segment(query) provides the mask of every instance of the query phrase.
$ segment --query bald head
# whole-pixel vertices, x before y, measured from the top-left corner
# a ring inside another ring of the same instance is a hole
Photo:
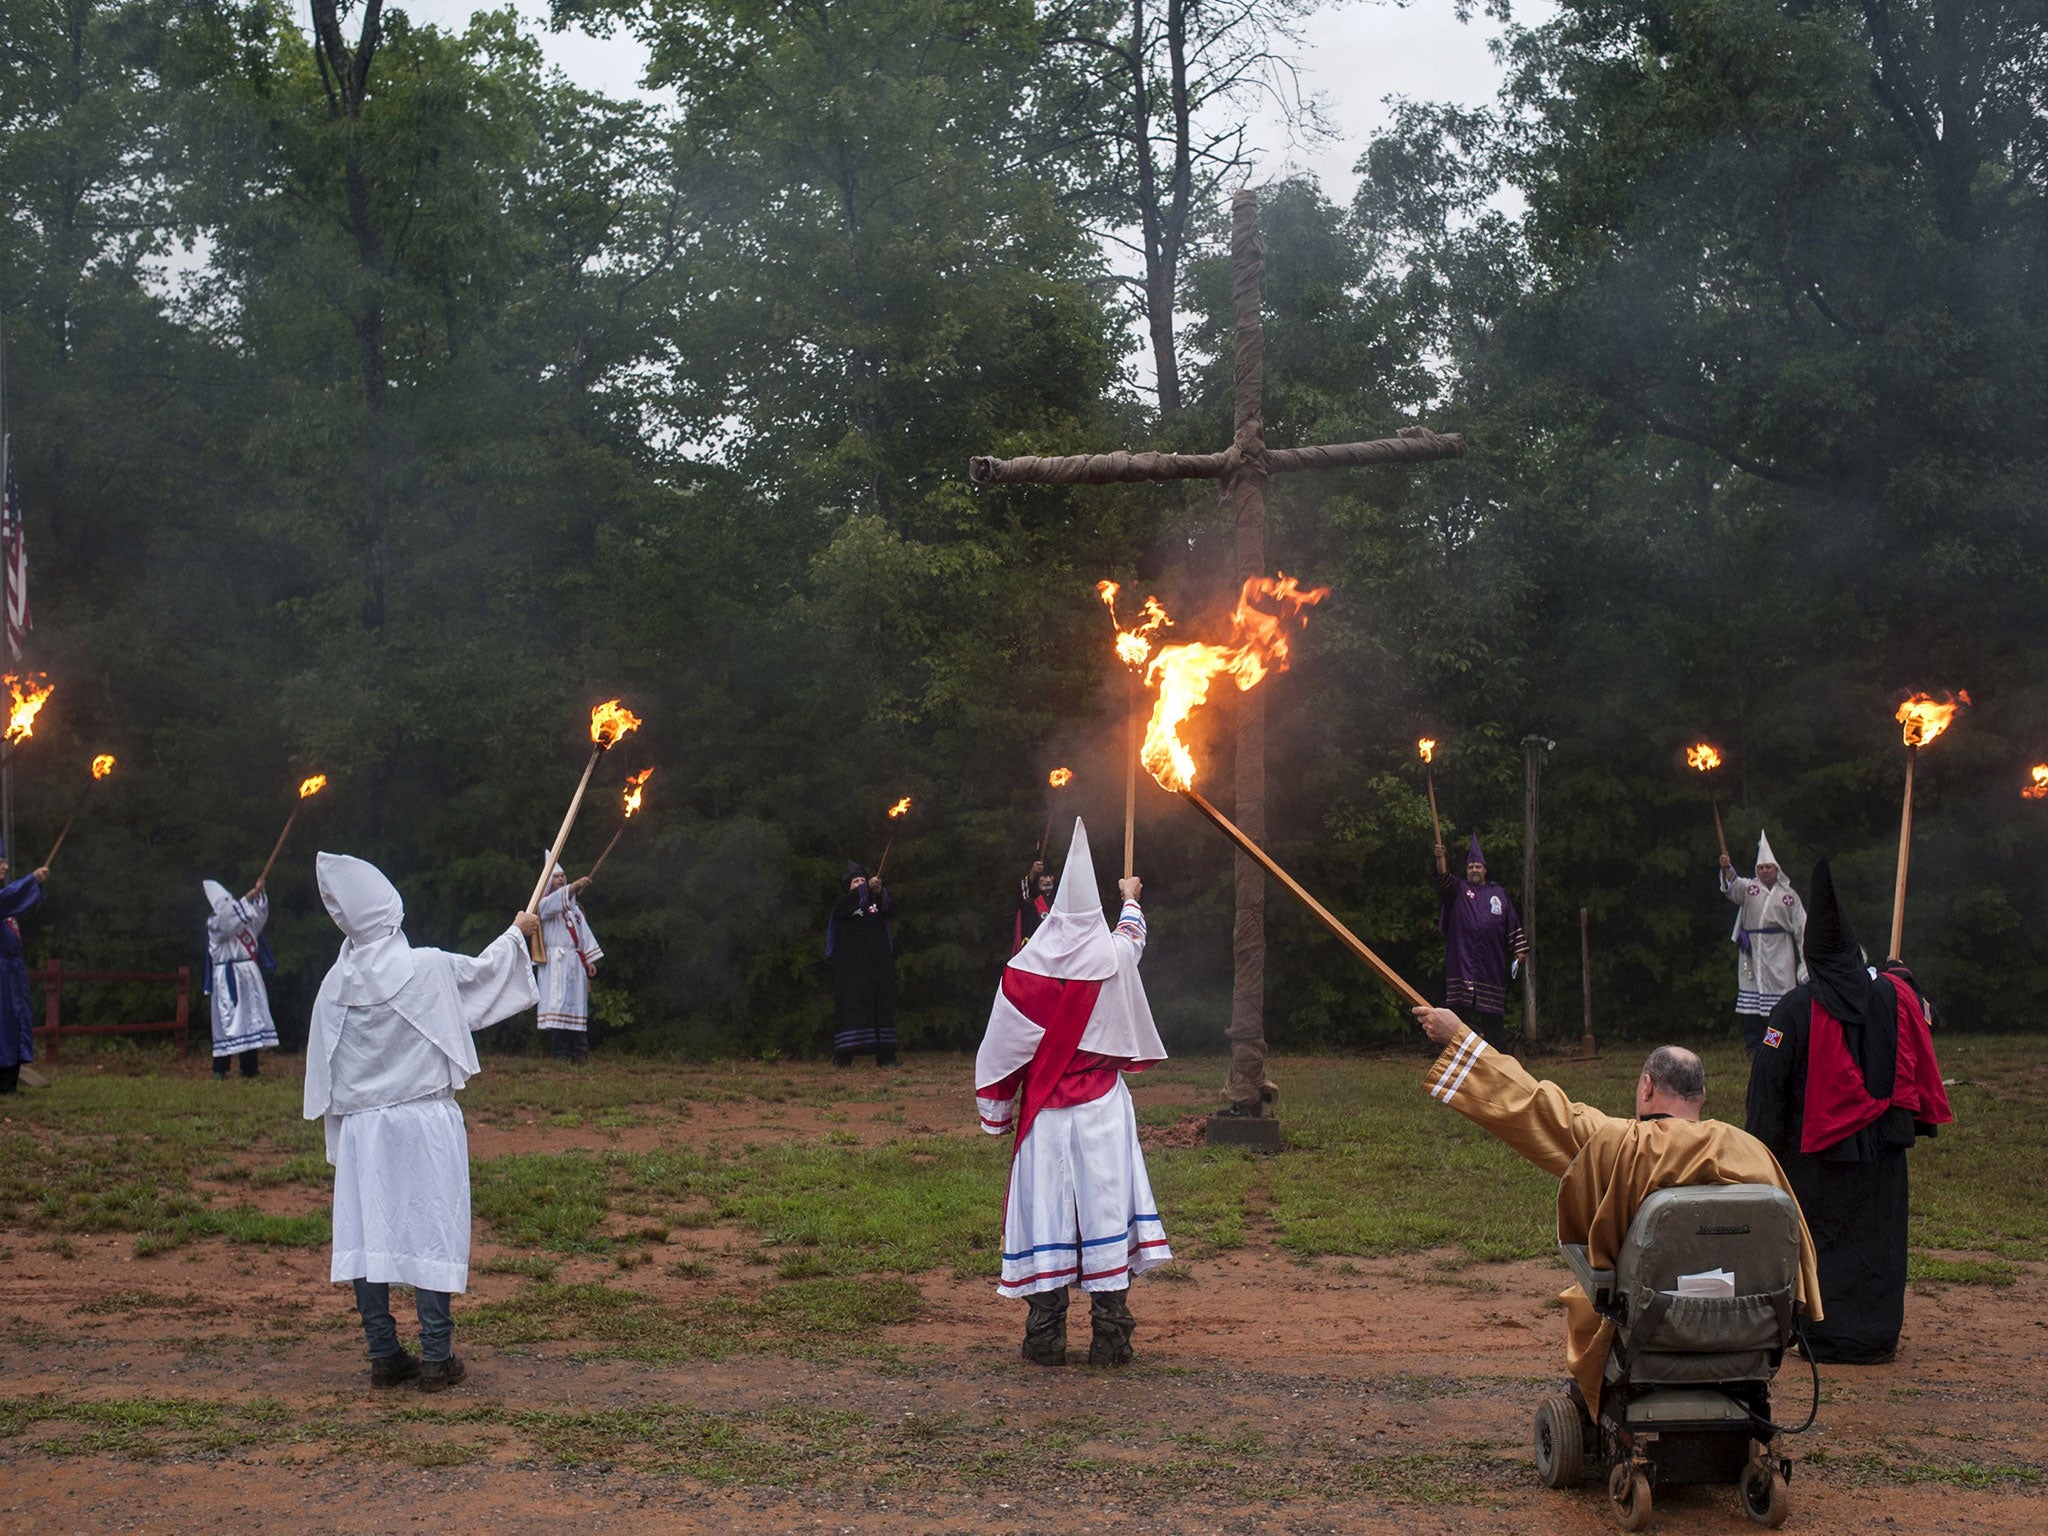
[[[1657,1048],[1646,1059],[1638,1084],[1637,1111],[1639,1119],[1657,1114],[1692,1121],[1699,1120],[1705,1097],[1705,1077],[1703,1064],[1696,1054],[1682,1047],[1666,1045]]]

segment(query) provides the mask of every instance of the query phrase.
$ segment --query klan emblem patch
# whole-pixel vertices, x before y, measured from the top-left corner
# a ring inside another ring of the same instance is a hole
[[[1495,895],[1490,898],[1490,906],[1491,914],[1496,916],[1501,915],[1503,910],[1500,895]]]
[[[1763,1037],[1763,1044],[1774,1049],[1780,1046],[1784,1037],[1781,1030],[1774,1028],[1767,1028]]]

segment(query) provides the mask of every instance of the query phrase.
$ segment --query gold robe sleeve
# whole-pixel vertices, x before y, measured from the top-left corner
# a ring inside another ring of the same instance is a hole
[[[1624,1123],[1592,1107],[1570,1100],[1557,1085],[1531,1076],[1516,1060],[1488,1047],[1477,1033],[1469,1031],[1445,1048],[1425,1076],[1424,1087],[1436,1100],[1462,1113],[1553,1177],[1562,1177],[1587,1141],[1604,1126]]]

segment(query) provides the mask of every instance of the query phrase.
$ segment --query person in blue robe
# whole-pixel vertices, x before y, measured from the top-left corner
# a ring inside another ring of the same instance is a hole
[[[0,848],[0,1093],[18,1093],[21,1067],[34,1059],[33,1029],[34,1023],[25,955],[17,917],[42,901],[48,870],[42,867],[17,880],[8,881],[9,865],[4,848]]]

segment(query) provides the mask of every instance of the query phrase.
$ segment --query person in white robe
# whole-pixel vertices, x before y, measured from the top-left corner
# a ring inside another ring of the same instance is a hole
[[[1015,1133],[1004,1214],[999,1294],[1029,1303],[1022,1357],[1042,1365],[1065,1365],[1068,1292],[1076,1283],[1091,1300],[1090,1365],[1128,1364],[1135,1323],[1127,1303],[1131,1279],[1172,1259],[1146,1169],[1124,1071],[1141,1071],[1166,1058],[1137,970],[1146,940],[1140,880],[1124,879],[1119,923],[1112,933],[1101,908],[1085,827],[1079,819],[1053,908],[1005,969],[976,1063],[976,1096],[981,1125],[990,1134]]]
[[[372,1386],[388,1386],[417,1377],[422,1391],[438,1391],[463,1379],[467,1371],[452,1350],[451,1294],[466,1290],[471,1239],[470,1182],[465,1125],[454,1096],[480,1069],[472,1034],[537,1004],[527,943],[539,920],[523,912],[475,959],[409,944],[402,930],[404,911],[399,893],[379,870],[360,859],[321,852],[317,862],[319,893],[345,940],[315,1000],[307,1050],[303,1110],[306,1119],[324,1119],[328,1160],[335,1168],[330,1279],[352,1282],[369,1350]],[[422,1352],[417,1359],[401,1346],[389,1307],[389,1286],[396,1281],[415,1288]]]
[[[588,1027],[591,979],[603,951],[576,897],[590,883],[587,876],[570,883],[558,865],[552,872],[549,887],[538,908],[547,959],[536,968],[539,996],[538,1029],[548,1032],[555,1060],[588,1061]]]
[[[1738,949],[1738,985],[1736,1012],[1743,1028],[1748,1055],[1754,1057],[1763,1040],[1767,1019],[1781,997],[1807,980],[1801,953],[1806,920],[1804,905],[1782,873],[1766,836],[1760,833],[1753,879],[1740,877],[1727,855],[1721,855],[1719,878],[1720,892],[1739,909],[1731,936]]]
[[[242,1078],[259,1075],[258,1050],[279,1046],[263,973],[271,962],[262,938],[269,912],[268,894],[261,880],[238,901],[220,882],[208,879],[201,884],[210,913],[207,921],[208,967],[206,989],[210,997],[213,1076],[225,1081],[231,1062],[237,1062]]]

